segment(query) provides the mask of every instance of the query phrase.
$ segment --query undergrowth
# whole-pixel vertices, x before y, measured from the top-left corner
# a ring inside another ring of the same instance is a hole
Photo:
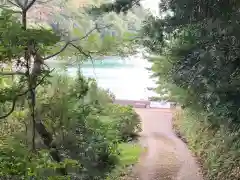
[[[187,109],[176,112],[174,120],[174,126],[176,130],[180,132],[183,137],[187,139],[188,143],[188,146],[191,150],[197,157],[199,159],[202,166],[205,179],[210,180],[224,180],[229,179],[235,180],[240,179],[240,132],[239,128],[235,127],[236,128],[231,127],[231,131],[227,125],[223,125],[218,128],[213,128],[207,120],[207,116],[205,113],[195,112],[191,110]]]

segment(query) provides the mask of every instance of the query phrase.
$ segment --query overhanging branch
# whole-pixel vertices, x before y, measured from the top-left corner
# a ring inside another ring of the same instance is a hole
[[[69,44],[71,45],[75,48],[82,54],[86,57],[88,58],[92,58],[91,57],[90,53],[86,53],[82,48],[82,47],[75,45],[71,43]]]
[[[20,0],[7,0],[8,3],[12,5],[17,7],[26,12],[27,11],[30,9],[37,0],[31,0],[29,3],[29,0],[25,0],[24,2]]]
[[[93,32],[96,30],[99,31],[102,29],[107,28],[112,26],[112,24],[104,26],[105,27],[98,27],[96,23],[96,26],[85,34],[84,36],[78,39],[71,40],[69,41],[57,52],[42,59],[45,60],[46,60],[54,57],[58,55],[64,51],[69,45],[73,45],[73,42],[84,40],[86,38]]]
[[[9,4],[10,4],[19,8],[23,8],[23,7],[19,1],[15,0],[15,2],[14,2],[10,0],[8,0]]]
[[[30,9],[36,1],[37,0],[33,0],[29,3],[28,4],[25,8],[24,10],[26,11]]]
[[[61,53],[67,48],[70,43],[71,42],[67,42],[60,50],[60,51],[57,52],[42,59],[45,60],[46,60],[54,57],[60,54]]]
[[[95,77],[97,78],[95,71],[95,68],[92,56],[91,55],[92,52],[88,51],[89,52],[85,52],[81,46],[78,46],[71,43],[71,45],[75,48],[82,54],[87,58],[89,58],[92,64],[94,72]]]
[[[28,0],[25,0],[24,3],[24,7],[26,7],[28,3]]]

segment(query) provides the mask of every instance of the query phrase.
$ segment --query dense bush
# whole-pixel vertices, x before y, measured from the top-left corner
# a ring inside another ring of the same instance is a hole
[[[9,139],[7,140],[3,139],[2,138],[0,151],[1,161],[0,165],[1,173],[0,172],[1,177],[11,177],[13,174],[15,177],[19,177],[19,179],[23,179],[26,175],[28,175],[27,169],[29,164],[28,163],[29,161],[27,155],[27,148],[23,146],[25,145],[19,144],[13,144],[13,142]],[[5,144],[8,143],[10,144]]]
[[[111,120],[111,124],[114,124],[116,130],[117,128],[118,132],[118,135],[120,139],[120,140],[125,141],[131,140],[135,138],[137,134],[137,133],[141,131],[140,122],[140,118],[138,115],[131,106],[123,106],[115,104],[115,105],[112,104],[107,107],[105,112],[106,114],[110,114]]]
[[[110,96],[103,90],[99,89],[94,81],[85,79],[81,75],[78,79],[70,81],[62,76],[53,79],[55,82],[45,89],[51,89],[52,93],[47,93],[47,97],[43,98],[42,103],[39,103],[41,111],[45,116],[47,126],[51,132],[55,135],[55,142],[60,149],[70,158],[78,160],[82,166],[78,171],[80,173],[85,174],[86,178],[90,178],[86,175],[97,176],[99,173],[101,176],[103,171],[111,169],[117,162],[117,150],[116,137],[112,136],[108,133],[110,128],[106,123],[105,125],[101,119],[101,110],[106,104],[111,102]],[[96,103],[97,100],[100,103]]]
[[[6,180],[13,180],[34,178],[45,179],[46,173],[49,180],[57,179],[61,179],[62,176],[56,177],[56,169],[67,166],[74,167],[79,164],[78,162],[67,158],[60,164],[55,162],[50,158],[49,151],[43,150],[36,152],[31,152],[25,144],[21,142],[21,139],[12,137],[5,139],[1,139],[0,148],[0,152],[1,158],[0,168],[1,172],[0,173],[1,179]]]
[[[53,135],[53,142],[61,156],[65,160],[69,159],[78,164],[76,166],[69,162],[64,165],[69,173],[75,174],[78,178],[85,179],[89,179],[104,178],[119,162],[119,153],[118,145],[121,141],[129,139],[139,126],[139,119],[132,107],[123,107],[112,103],[114,96],[110,93],[98,87],[94,80],[85,78],[80,74],[75,78],[71,78],[64,74],[60,75],[55,74],[50,80],[49,84],[39,88],[37,99],[38,103],[37,107],[41,113],[44,125],[47,127],[48,132]],[[10,175],[21,175],[23,178],[28,176],[28,169],[31,170],[33,175],[45,176],[56,175],[56,168],[59,168],[58,163],[52,163],[50,157],[44,159],[40,156],[29,157],[28,151],[30,140],[29,134],[32,130],[30,125],[24,123],[26,112],[22,111],[17,111],[9,117],[9,121],[1,125],[3,137],[19,137],[12,142],[17,144],[17,141],[23,141],[22,146],[18,145],[13,151],[10,151],[13,147],[11,143],[8,145],[1,146],[2,157],[3,163],[1,163],[0,170],[4,173]],[[40,155],[41,149],[45,149],[45,145],[42,143],[41,138],[37,136],[36,140]],[[6,135],[5,129],[10,126],[15,127],[11,132]],[[11,124],[11,119],[21,120],[16,123]],[[46,166],[41,165],[42,161]],[[26,125],[27,129],[23,130]]]

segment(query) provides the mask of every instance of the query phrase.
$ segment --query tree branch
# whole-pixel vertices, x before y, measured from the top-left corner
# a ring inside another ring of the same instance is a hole
[[[82,47],[75,45],[71,43],[71,45],[75,48],[82,54],[87,58],[89,58],[92,64],[95,77],[97,80],[97,74],[96,76],[95,68],[92,56],[91,57],[91,52],[89,51],[86,53],[83,49]]]
[[[89,53],[88,55],[87,53],[83,51],[82,47],[75,45],[71,43],[69,44],[71,45],[75,48],[81,53],[88,58],[90,58],[91,57]]]
[[[137,1],[133,2],[132,7],[139,4],[141,0],[135,0]]]
[[[60,51],[57,52],[42,59],[45,60],[46,60],[54,57],[60,54],[61,53],[67,48],[70,43],[71,42],[67,42],[60,50]]]
[[[36,1],[37,0],[32,0],[25,8],[24,10],[27,11],[31,8]]]
[[[54,57],[58,55],[64,51],[69,45],[73,45],[72,43],[76,41],[80,41],[85,39],[86,38],[95,30],[100,31],[102,29],[107,28],[112,26],[112,24],[102,27],[98,27],[97,25],[92,29],[88,32],[82,37],[81,38],[68,41],[59,51],[55,53],[44,58],[42,59],[45,60],[46,60]]]
[[[10,4],[20,8],[24,11],[28,11],[33,5],[37,0],[31,0],[31,2],[28,1],[30,0],[25,0],[23,3],[19,0],[14,0],[15,2],[10,1],[12,0],[7,0]]]
[[[7,1],[10,3],[10,4],[19,8],[23,8],[19,2],[18,0],[15,0],[15,3],[10,0]]]
[[[24,5],[24,7],[26,7],[28,3],[28,0],[25,0]]]
[[[24,7],[24,10],[27,11],[30,9],[37,0],[33,0],[30,2],[26,4],[28,5]],[[29,0],[27,0],[27,1],[28,1]]]
[[[36,86],[30,89],[28,89],[25,91],[21,93],[20,93],[13,98],[12,101],[12,106],[9,112],[6,114],[2,116],[0,116],[0,119],[3,119],[7,117],[12,114],[15,109],[16,103],[19,97],[26,95],[28,92],[34,89],[41,84],[42,84],[42,83],[47,76],[49,74],[53,71],[55,70],[53,68],[48,74],[42,77],[40,81],[36,84]]]

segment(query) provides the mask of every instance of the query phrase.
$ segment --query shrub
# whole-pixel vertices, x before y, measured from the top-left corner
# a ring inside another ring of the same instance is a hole
[[[29,179],[30,177],[39,179],[40,180],[46,179],[46,173],[47,177],[51,179],[51,176],[56,176],[56,168],[67,166],[71,166],[76,165],[76,161],[66,159],[61,165],[57,163],[52,161],[49,155],[49,151],[39,151],[33,152],[29,151],[27,146],[20,141],[20,140],[16,138],[11,137],[7,139],[2,139],[0,145],[0,175],[1,179],[6,180],[10,180]]]
[[[48,96],[43,98],[39,97],[39,106],[45,119],[45,123],[49,131],[54,134],[54,141],[65,157],[69,157],[80,162],[82,166],[69,170],[81,175],[81,179],[93,179],[98,177],[102,177],[113,168],[114,168],[118,161],[117,143],[118,139],[116,132],[115,126],[112,125],[103,121],[105,117],[100,115],[103,107],[112,102],[108,92],[98,88],[95,81],[89,80],[79,75],[78,78],[68,80],[68,77],[56,77],[50,85],[42,90]]]
[[[110,114],[110,116],[112,119],[112,123],[115,124],[117,131],[118,129],[120,139],[123,141],[127,141],[133,139],[137,134],[137,133],[141,131],[140,123],[140,119],[138,115],[131,106],[124,106],[113,104],[111,104],[106,108],[105,113]]]
[[[63,161],[62,163],[52,162],[51,158],[46,150],[42,151],[46,148],[39,136],[36,137],[36,143],[37,151],[33,154],[28,151],[31,144],[30,139],[27,135],[31,135],[31,126],[27,123],[29,111],[16,111],[7,119],[6,123],[0,124],[0,128],[1,132],[6,133],[6,129],[11,126],[11,132],[1,137],[18,137],[18,140],[14,139],[13,143],[0,147],[0,151],[3,162],[0,165],[0,170],[2,170],[2,175],[12,175],[25,179],[31,176],[52,179],[66,179],[58,173],[57,169],[64,167],[73,178],[82,180],[86,179],[104,179],[119,163],[119,148],[118,146],[119,140],[127,140],[136,132],[140,122],[138,116],[131,107],[125,107],[111,104],[114,96],[109,92],[98,87],[95,81],[85,78],[80,73],[77,78],[71,78],[67,76],[58,75],[54,75],[49,84],[45,85],[38,89],[37,105],[36,109],[40,112],[42,121],[49,133],[53,135],[53,140],[52,144],[56,147]],[[26,133],[23,127],[27,127],[30,133]],[[0,145],[6,143],[2,141]],[[19,145],[19,141],[24,143]]]
[[[117,139],[109,133],[111,127],[101,121],[100,118],[93,115],[89,115],[86,119],[75,119],[66,129],[69,131],[65,133],[63,140],[59,142],[59,146],[64,147],[63,151],[64,150],[68,156],[69,156],[73,159],[77,159],[82,164],[81,168],[77,170],[80,174],[84,175],[85,179],[94,178],[103,176],[112,169],[113,169],[118,162]],[[80,114],[83,112],[75,112]]]
[[[0,176],[5,178],[7,179],[11,177],[12,176],[18,177],[20,179],[24,179],[24,178],[27,174],[28,161],[27,154],[27,148],[22,144],[18,144],[9,139],[8,138],[8,142],[9,144],[6,143],[7,141],[3,139],[2,140],[0,146],[0,171]]]
[[[235,127],[234,131],[233,129],[229,130],[227,125],[222,126],[216,129],[213,129],[211,124],[207,120],[207,115],[204,113],[194,112],[188,109],[180,112],[176,113],[174,122],[175,126],[187,140],[190,148],[199,158],[203,166],[204,172],[206,179],[211,180],[239,179],[240,179],[240,173],[239,169],[240,165],[240,151],[239,153],[240,145],[240,139],[239,141],[240,133],[239,128]]]

